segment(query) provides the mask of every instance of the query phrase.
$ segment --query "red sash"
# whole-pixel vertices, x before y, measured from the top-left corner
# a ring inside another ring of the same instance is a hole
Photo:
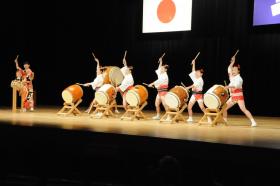
[[[231,91],[231,95],[232,101],[244,100],[243,91],[244,90],[240,89],[236,88],[237,89],[232,89]]]
[[[168,85],[160,85],[157,89],[159,97],[160,96],[165,96],[167,94],[168,90]]]

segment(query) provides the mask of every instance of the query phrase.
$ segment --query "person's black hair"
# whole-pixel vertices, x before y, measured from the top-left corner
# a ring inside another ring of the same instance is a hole
[[[240,65],[238,64],[234,64],[233,67],[237,67],[240,72]]]

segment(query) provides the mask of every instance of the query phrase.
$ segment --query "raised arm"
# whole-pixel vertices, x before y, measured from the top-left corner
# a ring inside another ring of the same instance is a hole
[[[230,74],[235,63],[236,57],[239,52],[239,48],[234,55],[233,55],[231,59],[230,64],[228,67],[228,73]]]
[[[162,67],[163,61],[163,57],[165,56],[165,52],[159,59],[158,63],[159,63],[158,69]]]
[[[162,66],[163,62],[162,58],[159,58],[159,64],[158,68],[159,70]]]
[[[99,59],[95,56],[93,52],[92,53],[92,54],[94,58],[95,62],[96,60],[97,65],[96,70],[99,71],[100,71],[100,64]]]
[[[126,50],[123,58],[123,63],[124,67],[127,67],[127,63],[126,58],[127,52]]]
[[[98,66],[99,64],[99,60],[98,59],[92,51],[92,54],[94,58],[94,59],[97,63]]]
[[[19,55],[18,54],[15,60],[14,59],[16,66],[16,67],[19,71],[21,69],[18,64],[18,59]]]
[[[196,61],[194,59],[192,62],[192,71],[194,72],[196,69],[195,65]]]
[[[126,59],[123,59],[123,63],[124,67],[127,67],[127,63]]]
[[[100,63],[98,58],[95,58],[95,60],[97,64],[97,68],[99,69],[100,67]]]
[[[235,62],[235,57],[234,55],[231,59],[230,64],[228,67],[228,73],[231,74],[233,66],[234,66]]]

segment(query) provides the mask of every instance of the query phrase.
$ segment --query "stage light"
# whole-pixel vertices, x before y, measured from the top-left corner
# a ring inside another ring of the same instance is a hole
[[[191,30],[192,10],[192,0],[143,0],[143,22],[142,33],[162,32],[185,31]]]

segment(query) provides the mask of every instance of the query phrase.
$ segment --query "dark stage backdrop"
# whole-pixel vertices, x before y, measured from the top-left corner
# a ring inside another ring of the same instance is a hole
[[[164,61],[170,65],[169,75],[171,87],[182,82],[188,85],[192,83],[187,75],[191,70],[191,59],[201,50],[197,65],[205,67],[205,91],[215,84],[222,84],[227,78],[227,66],[232,55],[238,47],[241,51],[236,60],[241,64],[241,71],[244,82],[244,90],[247,105],[254,115],[275,115],[280,116],[279,106],[280,102],[279,95],[276,90],[278,85],[280,70],[280,41],[279,26],[255,28],[252,27],[252,14],[253,0],[193,0],[193,12],[192,31],[188,32],[145,34],[141,34],[142,10],[142,0],[112,0],[108,1],[92,1],[88,2],[80,1],[40,1],[36,2],[20,1],[10,1],[1,7],[0,16],[1,24],[0,33],[0,66],[1,70],[0,77],[1,85],[0,98],[0,106],[11,106],[11,92],[10,83],[15,74],[14,61],[16,54],[20,54],[20,62],[27,60],[31,62],[36,78],[34,82],[37,93],[37,105],[62,105],[61,93],[64,88],[74,83],[92,81],[95,76],[95,63],[91,55],[91,51],[95,52],[103,65],[116,65],[121,66],[124,50],[128,50],[127,63],[134,66],[133,72],[136,84],[149,83],[156,79],[155,70],[157,66],[157,61],[163,52],[167,54]],[[88,105],[93,96],[93,91],[89,88],[85,90],[83,106]],[[154,108],[153,103],[156,91],[150,89],[149,104],[150,108]],[[239,110],[235,108],[230,113],[240,114]]]

